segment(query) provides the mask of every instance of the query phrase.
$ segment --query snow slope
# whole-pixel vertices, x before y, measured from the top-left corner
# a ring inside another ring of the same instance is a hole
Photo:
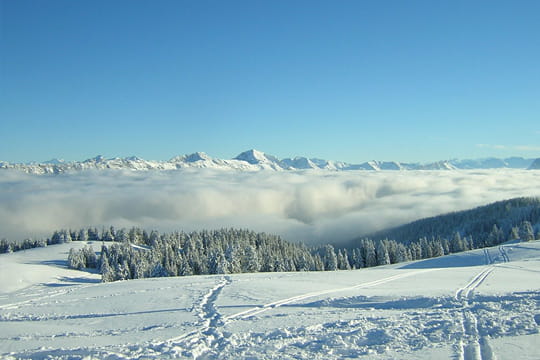
[[[1,284],[0,303],[0,359],[161,359],[165,358],[208,359],[344,359],[349,358],[382,359],[540,359],[539,341],[540,305],[540,241],[512,244],[421,261],[360,270],[311,273],[267,273],[136,280],[102,284],[97,282],[97,275],[64,269],[65,257],[71,246],[82,246],[77,243],[52,246],[20,253],[0,255]]]

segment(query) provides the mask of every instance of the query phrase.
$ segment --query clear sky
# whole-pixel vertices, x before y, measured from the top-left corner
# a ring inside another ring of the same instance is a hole
[[[81,160],[101,154],[107,157],[136,155],[148,159],[165,160],[179,154],[204,151],[215,157],[230,158],[252,147],[282,158],[297,155],[355,162],[370,160],[426,161],[493,156],[540,157],[540,1],[449,1],[354,0],[324,1],[271,0],[225,1],[146,1],[0,0],[1,23],[0,44],[0,160],[15,162],[42,161],[54,158]]]

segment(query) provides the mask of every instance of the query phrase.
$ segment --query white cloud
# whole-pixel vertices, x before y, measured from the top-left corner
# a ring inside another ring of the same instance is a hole
[[[524,145],[520,146],[515,146],[515,149],[521,151],[539,152],[540,150],[540,146],[535,146]]]
[[[476,146],[480,148],[484,148],[495,149],[500,150],[509,149],[509,147],[505,145],[501,145],[487,144],[477,144]]]
[[[519,170],[444,171],[374,172],[363,171],[347,172],[262,172],[248,173],[208,170],[189,170],[176,172],[86,172],[57,176],[33,176],[11,171],[0,171],[0,236],[12,239],[47,236],[55,229],[113,225],[117,227],[139,226],[166,231],[183,229],[188,231],[205,228],[238,227],[280,234],[289,240],[312,242],[345,240],[389,226],[393,226],[424,217],[451,211],[465,209],[495,201],[520,196],[540,196],[540,181],[534,172]]]

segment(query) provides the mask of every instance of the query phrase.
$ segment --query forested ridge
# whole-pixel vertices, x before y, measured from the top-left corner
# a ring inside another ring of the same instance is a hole
[[[416,221],[407,225],[355,240],[352,246],[337,248],[330,244],[314,247],[286,241],[279,236],[242,229],[226,229],[163,233],[136,228],[127,229],[103,228],[85,228],[78,230],[59,230],[46,240],[26,240],[19,244],[10,243],[5,239],[0,241],[0,252],[8,252],[74,241],[88,241],[102,246],[98,255],[90,245],[78,250],[71,249],[68,258],[68,266],[75,269],[98,268],[104,282],[152,277],[179,276],[252,272],[313,271],[348,270],[429,258],[499,244],[508,240],[519,239],[526,241],[540,237],[540,198],[518,198],[480,207],[472,210],[453,213]]]
[[[380,231],[366,236],[374,240],[393,239],[402,243],[408,244],[424,237],[429,238],[435,237],[446,238],[452,238],[456,232],[463,236],[472,236],[476,247],[481,247],[485,244],[490,243],[494,224],[500,231],[502,236],[507,239],[516,235],[511,233],[525,221],[535,226],[535,232],[540,231],[540,198],[532,197],[522,197],[500,201],[468,210],[460,211],[422,219],[397,227]],[[359,238],[351,242],[350,247],[354,247]]]

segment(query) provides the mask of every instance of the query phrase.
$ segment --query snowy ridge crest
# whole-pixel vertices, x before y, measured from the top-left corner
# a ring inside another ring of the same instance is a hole
[[[520,157],[513,157],[504,159],[492,158],[465,160],[446,160],[430,163],[403,163],[395,161],[381,161],[373,160],[357,164],[313,158],[299,157],[280,159],[274,156],[254,149],[242,152],[234,158],[229,160],[214,158],[203,152],[176,156],[166,161],[157,161],[147,160],[134,156],[122,158],[117,157],[108,159],[101,155],[82,161],[75,161],[71,162],[55,159],[39,163],[18,163],[0,162],[0,169],[13,169],[32,174],[56,174],[75,171],[90,170],[101,170],[110,169],[140,171],[159,170],[174,170],[188,168],[208,168],[247,171],[272,170],[274,171],[317,170],[348,171],[352,170],[383,171],[432,170],[483,169],[509,168],[514,169],[540,169],[540,159],[527,159]]]

